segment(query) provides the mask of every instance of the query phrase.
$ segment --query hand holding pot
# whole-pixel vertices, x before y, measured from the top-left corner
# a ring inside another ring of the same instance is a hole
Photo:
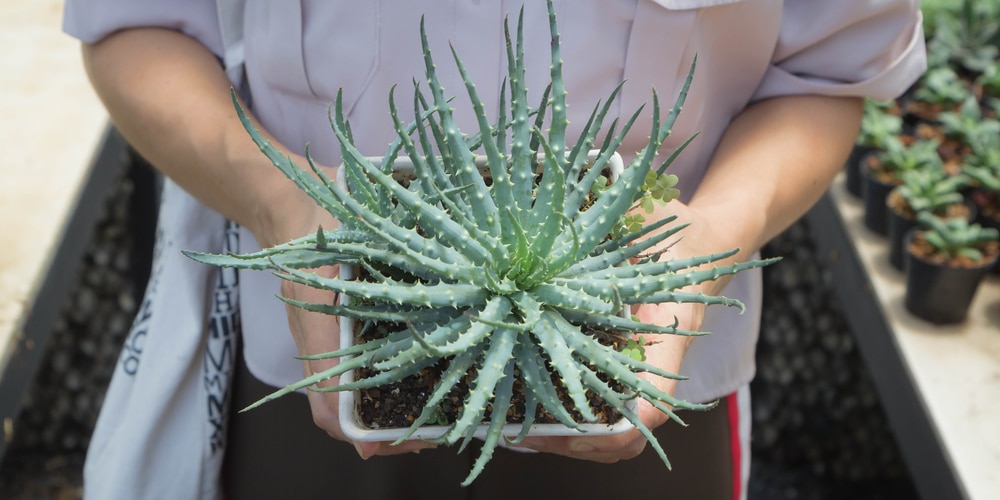
[[[338,226],[337,221],[325,210],[319,207],[302,191],[287,183],[290,188],[276,199],[281,201],[270,205],[281,209],[262,217],[267,223],[260,226],[269,229],[259,230],[258,241],[265,247],[286,242],[321,229],[332,230]],[[353,442],[342,432],[338,417],[339,392],[319,392],[309,391],[307,395],[314,423],[333,438],[353,444],[359,455],[365,459],[377,455],[395,455],[413,452],[434,446],[418,441],[409,441],[397,446],[390,446],[388,442]],[[289,327],[299,352],[302,356],[335,351],[340,347],[338,317],[307,311],[287,303],[285,308]],[[280,293],[287,298],[307,303],[334,304],[340,299],[334,293],[287,281],[282,281]],[[323,359],[319,360],[302,360],[305,377],[326,370],[337,364],[339,359]],[[335,277],[339,272],[339,265],[310,270],[324,277]],[[317,384],[321,387],[337,386],[339,382],[338,376]],[[307,159],[292,157],[296,165],[308,165]],[[323,167],[330,178],[335,176],[335,169]]]
[[[648,440],[635,428],[625,433],[604,436],[556,437],[530,437],[524,440],[522,446],[536,450],[586,460],[609,463],[637,457],[645,448]],[[676,239],[668,240],[659,250],[666,251],[665,258],[682,259],[724,250],[713,243],[710,232],[697,229],[701,226],[708,227],[700,214],[690,207],[675,200],[664,206],[657,206],[652,215],[645,214],[648,220],[677,215],[679,221],[697,221],[679,233]],[[678,329],[696,331],[700,329],[707,306],[701,303],[664,303],[660,304],[641,304],[633,307],[633,312],[642,322],[660,325],[673,325],[676,321]],[[671,335],[647,335],[645,351],[646,361],[671,373],[678,373],[685,352],[695,337]],[[641,420],[649,428],[654,430],[668,421],[669,417],[644,400],[640,399],[638,412]],[[677,381],[649,374],[644,374],[656,387],[673,395]],[[718,281],[689,286],[685,291],[717,293],[725,284]],[[668,444],[665,448],[669,457],[670,451]]]

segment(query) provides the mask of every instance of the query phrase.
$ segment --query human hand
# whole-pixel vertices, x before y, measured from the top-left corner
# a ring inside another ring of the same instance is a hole
[[[392,447],[389,442],[354,442],[348,439],[341,430],[338,416],[339,392],[321,392],[309,391],[307,395],[314,423],[333,438],[353,444],[359,455],[365,459],[377,455],[393,455],[413,452],[434,446],[418,441],[408,441]],[[286,305],[289,327],[300,353],[306,355],[333,351],[339,348],[339,327],[337,317],[306,311],[290,305]],[[334,293],[284,281],[281,287],[282,295],[299,301],[317,303],[333,303],[337,298]],[[329,369],[338,363],[337,359],[303,360],[304,377]],[[325,277],[334,277],[339,271],[337,265],[312,270]],[[317,384],[322,387],[336,386],[339,382],[339,376]]]
[[[612,463],[637,457],[645,448],[648,440],[635,428],[623,433],[603,436],[562,436],[528,437],[517,446],[548,453],[603,463]],[[647,342],[645,353],[647,362],[676,374],[690,338],[658,335],[646,336]],[[675,316],[681,329],[700,322],[702,308],[687,304],[672,304],[668,306],[651,306],[645,305],[635,308],[635,313],[641,321],[657,324],[673,324]],[[667,422],[668,416],[643,399],[638,399],[638,416],[644,425],[652,430]],[[673,394],[677,381],[643,373],[645,378],[662,391]]]
[[[527,438],[518,446],[579,459],[607,463],[634,458],[646,448],[647,440],[636,428],[620,434],[605,436],[560,436]],[[679,233],[679,237],[665,242],[658,250],[666,251],[666,258],[681,259],[727,250],[709,229],[702,213],[678,201],[672,201],[668,205],[657,207],[651,217],[655,219],[677,214],[678,220],[674,224],[691,222],[690,226]],[[632,311],[641,322],[662,325],[676,324],[679,329],[700,331],[706,308],[702,303],[665,303],[661,304],[643,304],[634,306]],[[695,337],[668,335],[646,335],[645,357],[647,362],[672,373],[678,373],[684,354]],[[665,424],[669,417],[643,399],[638,400],[638,416],[642,423],[651,430]],[[646,373],[641,375],[662,391],[673,395],[677,381]],[[685,287],[686,291],[717,294],[725,284],[724,280]]]
[[[320,228],[331,230],[338,226],[337,221],[300,190],[292,186],[287,192],[270,200],[273,205],[280,208],[267,215],[266,220],[271,221],[257,238],[264,248],[316,232]],[[307,395],[314,423],[333,438],[353,444],[359,455],[365,459],[377,455],[393,455],[414,452],[433,446],[419,441],[408,441],[393,447],[389,442],[354,442],[346,437],[340,427],[338,414],[339,393],[308,391]],[[307,311],[286,303],[286,311],[289,329],[301,355],[318,354],[337,350],[340,345],[338,317]],[[335,293],[283,280],[280,293],[285,297],[307,303],[331,304],[340,299]],[[303,370],[306,377],[329,369],[338,363],[337,359],[303,360]],[[340,266],[332,265],[308,271],[324,277],[336,277]],[[317,384],[322,387],[336,386],[339,382],[338,376]],[[335,174],[335,169],[326,168],[326,174],[332,179]],[[307,164],[304,158],[293,159],[297,165]]]

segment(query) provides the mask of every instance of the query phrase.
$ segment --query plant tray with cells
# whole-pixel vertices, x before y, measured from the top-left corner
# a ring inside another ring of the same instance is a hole
[[[642,399],[679,422],[675,409],[706,410],[714,405],[685,402],[658,388],[642,374],[682,379],[644,360],[641,349],[658,335],[703,335],[671,324],[646,324],[623,312],[642,304],[693,302],[743,307],[738,300],[686,291],[685,287],[769,263],[757,261],[716,267],[710,264],[733,255],[737,250],[685,259],[669,259],[668,240],[684,228],[671,218],[645,223],[637,213],[655,197],[665,202],[678,195],[666,170],[690,139],[661,161],[656,156],[680,112],[694,73],[694,63],[673,107],[663,117],[655,91],[652,95],[650,140],[612,181],[607,173],[619,147],[642,110],[604,130],[603,123],[620,86],[594,108],[576,141],[568,141],[566,99],[556,18],[550,1],[550,84],[537,108],[528,103],[521,18],[513,35],[505,24],[508,75],[499,95],[499,116],[491,120],[455,48],[451,49],[479,130],[469,136],[459,130],[451,106],[455,104],[439,83],[422,20],[420,30],[427,88],[414,84],[412,121],[405,123],[391,91],[387,102],[397,138],[377,160],[356,149],[338,94],[330,120],[342,153],[339,186],[309,160],[311,172],[295,165],[256,130],[233,96],[239,115],[251,137],[278,168],[341,223],[337,230],[325,230],[249,255],[215,255],[187,252],[191,258],[211,265],[271,271],[284,280],[340,294],[338,303],[314,304],[282,299],[306,310],[349,319],[339,351],[311,354],[307,358],[340,358],[338,365],[283,388],[250,407],[298,390],[341,391],[341,422],[358,414],[343,392],[379,388],[436,369],[424,405],[395,441],[417,438],[446,445],[465,444],[476,435],[485,442],[465,485],[477,477],[503,439],[516,443],[537,428],[536,415],[547,415],[569,436],[596,429],[595,399],[610,408],[626,422],[615,429],[638,429],[668,466],[667,454],[638,416],[635,402]],[[309,271],[334,264],[357,271],[329,279]],[[442,407],[461,393],[454,415],[442,419]],[[402,184],[393,173],[402,162],[413,170]],[[340,376],[340,385],[319,388],[318,383]]]

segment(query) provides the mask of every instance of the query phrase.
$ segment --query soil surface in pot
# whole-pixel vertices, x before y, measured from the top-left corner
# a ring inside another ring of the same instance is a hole
[[[447,365],[447,359],[440,363],[395,383],[358,391],[357,406],[362,423],[368,428],[375,429],[409,427],[420,414]],[[474,382],[475,374],[470,371],[442,401],[436,421],[427,422],[431,425],[447,425],[457,420],[462,410],[464,401]],[[514,395],[507,413],[507,423],[523,423],[525,416],[525,395],[519,372],[515,369]],[[587,391],[587,396],[592,410],[598,417],[598,423],[613,425],[623,417],[620,413],[591,391]],[[558,378],[553,375],[553,381],[564,402],[565,407],[577,422],[586,423],[575,410]],[[621,350],[626,340],[614,334],[599,334],[601,342]],[[535,416],[535,423],[555,424],[560,422],[540,406]],[[366,378],[374,374],[372,370],[362,369],[356,374],[359,379]],[[488,407],[483,422],[488,422],[492,407]],[[373,337],[358,337],[359,342],[369,340]],[[387,329],[381,328],[381,334],[388,334]],[[611,384],[617,391],[622,389]],[[395,326],[399,329],[405,326]]]
[[[937,122],[940,113],[949,110],[941,104],[931,103],[914,99],[911,99],[906,102],[903,110],[904,114],[910,117],[914,117],[922,122]]]
[[[919,233],[908,246],[908,251],[918,258],[928,262],[955,268],[965,268],[970,269],[979,267],[992,261],[1000,257],[1000,243],[996,242],[989,242],[980,246],[979,249],[982,253],[982,259],[975,260],[962,256],[951,258],[940,252],[934,247],[920,237]]]
[[[922,123],[916,127],[915,136],[922,139],[939,141],[937,152],[941,158],[944,169],[949,175],[958,175],[961,171],[963,158],[971,153],[971,147],[956,139],[949,137],[944,133],[940,124]]]
[[[872,154],[867,157],[863,166],[867,175],[879,183],[894,186],[900,184],[901,182],[894,173],[888,170],[882,164],[876,155]]]
[[[894,189],[887,198],[887,205],[897,214],[908,220],[916,220],[916,213],[902,195]],[[970,208],[964,203],[956,203],[945,207],[943,212],[939,213],[935,212],[935,215],[947,218],[963,218],[968,219],[971,214]]]

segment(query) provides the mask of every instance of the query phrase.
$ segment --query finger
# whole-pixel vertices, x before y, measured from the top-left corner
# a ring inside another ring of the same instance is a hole
[[[330,401],[330,396],[327,394],[309,391],[307,395],[314,425],[325,431],[329,436],[342,441],[348,441],[347,437],[341,431],[337,409],[336,401]],[[335,394],[332,398],[336,398]]]
[[[612,435],[590,436],[586,435],[541,437],[528,437],[521,442],[520,446],[547,453],[604,463],[610,463],[634,458],[643,452],[648,442],[644,435],[637,429],[633,428],[628,431]],[[667,422],[668,417],[645,400],[639,400],[637,409],[639,418],[645,427],[652,430]]]
[[[612,436],[590,437],[528,437],[519,446],[546,453],[602,463],[613,463],[634,458],[643,451],[647,443],[646,439],[637,430]]]
[[[355,448],[361,458],[366,460],[373,456],[388,456],[412,453],[418,453],[423,450],[436,448],[438,446],[418,440],[409,440],[394,446],[391,442],[354,442]]]

